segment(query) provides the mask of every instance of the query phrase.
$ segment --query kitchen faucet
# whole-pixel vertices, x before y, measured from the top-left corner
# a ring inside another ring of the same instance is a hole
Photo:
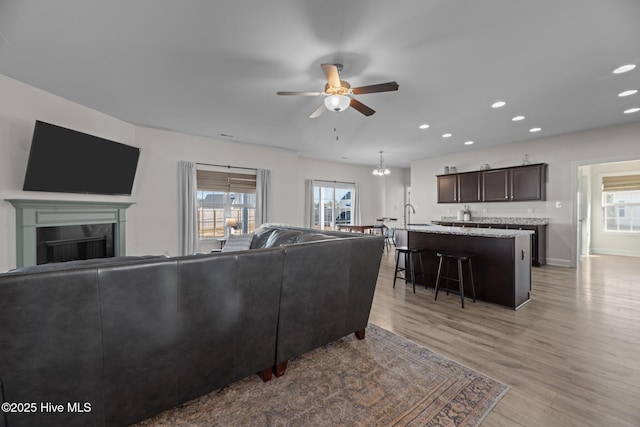
[[[410,220],[411,211],[415,214],[416,213],[415,209],[413,205],[409,203],[408,203],[404,205],[404,213],[403,211],[404,217],[404,225],[406,228],[408,224],[407,219],[407,207],[410,207],[411,210],[408,213],[409,222]]]

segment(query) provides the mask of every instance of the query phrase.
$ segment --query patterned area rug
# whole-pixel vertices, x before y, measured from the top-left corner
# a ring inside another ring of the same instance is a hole
[[[303,355],[289,362],[284,376],[263,383],[256,374],[140,423],[138,427],[175,426],[478,426],[495,405],[508,390],[507,386],[433,352],[402,337],[369,323],[364,340],[358,340],[352,335]]]

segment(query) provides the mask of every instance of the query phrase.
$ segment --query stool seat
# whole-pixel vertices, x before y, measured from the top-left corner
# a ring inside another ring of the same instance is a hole
[[[458,259],[465,261],[471,258],[473,256],[468,254],[463,253],[459,253],[441,252],[437,252],[437,256],[440,257],[444,257]]]
[[[424,251],[424,249],[422,248],[409,248],[406,246],[400,246],[396,247],[396,250],[403,253],[420,253]]]
[[[413,257],[417,254],[420,264],[421,270],[420,274],[425,278],[425,272],[421,254],[426,249],[422,248],[409,248],[406,246],[396,246],[396,262],[394,275],[393,288],[395,288],[396,280],[398,278],[405,279],[405,285],[408,281],[408,277],[407,272],[410,272],[411,276],[411,280],[413,287],[413,293],[415,293],[415,285],[416,275]],[[399,266],[400,254],[404,254],[404,268]],[[398,272],[404,272],[404,277],[399,277]]]
[[[473,298],[473,302],[476,302],[474,282],[471,258],[473,255],[464,253],[460,253],[440,251],[436,253],[439,259],[439,263],[435,289],[435,301],[437,298],[441,280],[444,280],[458,282],[462,308],[464,308],[464,285],[463,262],[468,266],[471,287]],[[457,264],[457,277],[448,277],[448,273],[449,261],[455,261]],[[443,276],[442,273],[443,262],[446,258],[447,262],[447,276]],[[446,289],[448,295],[450,291],[455,292],[447,286]]]

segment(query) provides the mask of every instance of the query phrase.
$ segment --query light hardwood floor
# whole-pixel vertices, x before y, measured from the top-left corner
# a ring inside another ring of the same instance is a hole
[[[510,389],[484,421],[483,426],[640,426],[640,257],[592,256],[585,258],[578,269],[550,266],[532,268],[532,301],[516,311],[489,303],[465,301],[465,309],[461,309],[459,295],[440,293],[435,302],[433,288],[416,287],[416,293],[400,279],[392,289],[394,264],[393,250],[384,254],[376,289],[370,321],[508,385]]]

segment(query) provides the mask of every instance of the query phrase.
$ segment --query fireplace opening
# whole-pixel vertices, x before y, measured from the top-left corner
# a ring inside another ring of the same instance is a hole
[[[37,265],[41,264],[98,258],[114,257],[114,224],[74,225],[68,226],[40,227],[36,229],[37,259]]]

